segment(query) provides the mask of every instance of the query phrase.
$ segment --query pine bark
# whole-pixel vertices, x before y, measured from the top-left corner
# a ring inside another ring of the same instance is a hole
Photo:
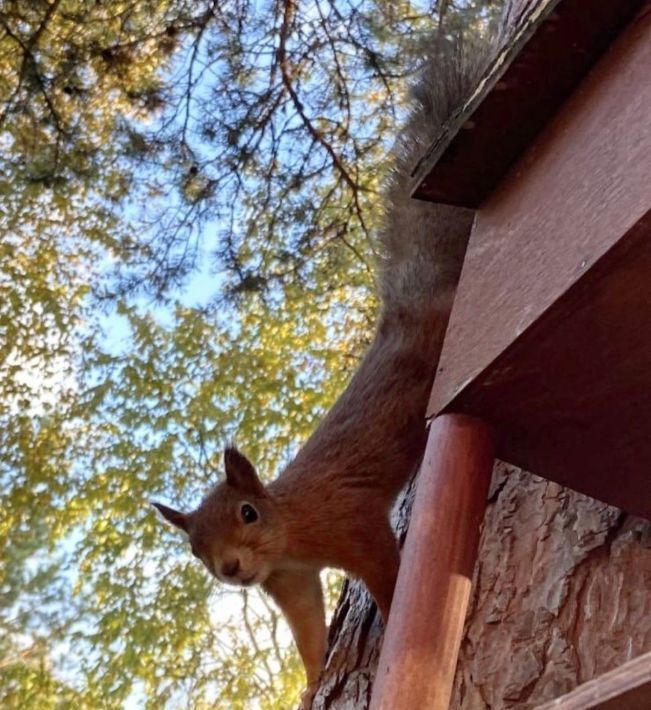
[[[456,675],[451,709],[474,710],[510,708],[531,709],[651,649],[651,523],[506,464],[497,463],[482,532],[471,600]],[[348,581],[332,622],[327,666],[313,709],[359,710],[368,706],[383,630],[381,620],[362,585]],[[404,534],[411,502],[411,488],[400,500],[396,514],[397,525]]]

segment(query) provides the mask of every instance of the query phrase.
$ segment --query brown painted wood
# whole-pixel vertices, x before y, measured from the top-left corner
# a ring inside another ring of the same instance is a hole
[[[508,39],[503,50],[496,58],[477,90],[447,124],[414,169],[412,195],[416,198],[476,208],[489,194],[618,35],[644,4],[644,0],[601,0],[589,3],[584,0],[526,0],[506,16],[503,31]]]
[[[493,460],[492,436],[489,427],[477,419],[460,415],[443,415],[432,422],[427,446],[417,485],[416,495],[391,611],[381,653],[370,706],[372,710],[411,710],[418,708],[445,710],[448,706],[471,585],[480,525],[484,513]]]
[[[465,389],[451,404],[454,409],[489,418],[500,434],[499,457],[631,513],[651,518],[651,213],[617,246]]]
[[[429,415],[451,410],[469,413],[491,421],[501,434],[500,456],[527,469],[626,510],[651,518],[651,119],[651,5],[629,28],[480,210],[470,240],[430,404]]]
[[[646,653],[614,670],[583,684],[567,694],[536,708],[540,710],[649,710],[651,706],[651,653]]]
[[[503,31],[509,42],[496,58],[479,87],[461,110],[454,115],[416,166],[413,173],[412,195],[420,199],[477,208],[562,104],[643,4],[645,0],[604,0],[588,3],[583,0],[539,0],[524,2],[505,19],[508,25]]]
[[[515,35],[518,29],[522,26],[525,19],[534,9],[539,8],[541,4],[540,0],[505,0],[499,24],[499,37],[508,38]]]

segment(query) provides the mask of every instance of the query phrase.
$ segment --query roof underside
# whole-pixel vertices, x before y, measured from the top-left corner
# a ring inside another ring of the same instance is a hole
[[[419,199],[474,208],[478,207],[608,47],[644,4],[644,0],[601,0],[587,4],[584,0],[540,0],[522,19],[512,33],[512,39],[491,65],[476,91],[443,128],[441,133],[413,170],[412,196]]]

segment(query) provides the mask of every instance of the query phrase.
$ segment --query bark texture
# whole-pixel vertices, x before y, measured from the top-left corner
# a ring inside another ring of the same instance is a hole
[[[651,650],[651,522],[629,516],[614,508],[506,464],[497,463],[482,532],[471,601],[458,664],[451,708],[462,710],[533,708],[644,652]],[[348,582],[332,623],[327,667],[313,707],[359,710],[368,706],[383,631],[382,623],[361,584]],[[410,487],[396,509],[396,527],[405,532],[413,492]]]

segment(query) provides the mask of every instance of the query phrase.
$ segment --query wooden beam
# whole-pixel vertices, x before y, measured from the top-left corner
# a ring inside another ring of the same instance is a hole
[[[475,418],[452,414],[437,418],[432,424],[418,482],[414,505],[392,606],[381,653],[370,706],[371,710],[412,710],[419,708],[446,710],[448,706],[471,586],[480,526],[484,514],[493,461],[492,435],[488,426]]]
[[[599,0],[588,4],[583,0],[539,0],[525,11],[514,28],[508,28],[508,43],[497,57],[476,91],[445,126],[413,171],[412,195],[419,199],[476,208],[491,192],[530,143],[546,124],[644,3],[644,0]]]
[[[477,213],[430,401],[429,416],[448,411],[464,412],[491,422],[500,433],[500,458],[632,513],[651,518],[651,226],[651,80],[651,4],[631,24]]]
[[[539,707],[535,710],[649,710],[651,706],[651,653],[647,653],[617,668],[579,686],[569,693]]]

